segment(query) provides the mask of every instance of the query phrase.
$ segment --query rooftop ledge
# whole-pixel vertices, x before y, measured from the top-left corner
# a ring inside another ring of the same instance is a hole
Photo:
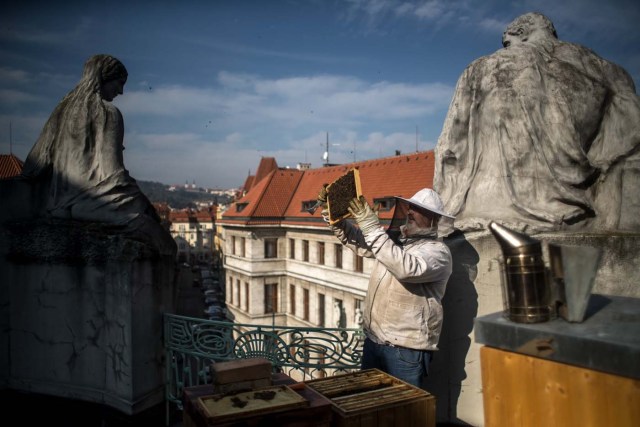
[[[505,350],[631,378],[640,379],[640,303],[640,299],[627,297],[593,294],[590,298],[585,317],[585,321],[581,323],[570,323],[561,318],[542,323],[530,324],[516,323],[508,319],[500,312],[487,315],[475,319],[475,339],[478,343]]]

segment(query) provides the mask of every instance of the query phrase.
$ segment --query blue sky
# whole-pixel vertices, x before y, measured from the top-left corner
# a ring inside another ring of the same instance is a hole
[[[640,2],[633,0],[450,1],[334,0],[262,0],[55,2],[5,1],[0,16],[0,153],[9,153],[10,127],[13,153],[24,160],[54,107],[79,81],[84,61],[93,54],[108,53],[120,59],[130,72],[124,95],[113,100],[125,119],[125,165],[134,178],[173,184],[196,181],[197,185],[222,188],[240,187],[249,173],[254,173],[261,156],[274,156],[280,166],[294,167],[302,161],[320,167],[328,133],[330,163],[340,163],[393,155],[396,149],[404,153],[435,148],[458,77],[469,63],[500,48],[501,35],[507,24],[519,15],[536,10],[552,19],[560,39],[587,46],[603,57],[624,66],[638,86],[640,77]]]

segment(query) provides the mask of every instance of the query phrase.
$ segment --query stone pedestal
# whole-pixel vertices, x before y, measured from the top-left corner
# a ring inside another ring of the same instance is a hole
[[[174,280],[174,256],[154,253],[147,245],[92,224],[61,221],[34,221],[6,224],[0,228],[1,275],[0,296],[0,339],[1,357],[0,386],[12,389],[101,403],[115,408],[127,414],[135,414],[164,400],[163,312],[174,312],[175,291]]]
[[[499,313],[476,318],[474,339],[485,346],[481,348],[482,375],[485,421],[487,425],[499,427],[552,425],[635,426],[640,425],[640,363],[640,299],[593,294],[586,310],[586,319],[580,323],[571,323],[559,318],[544,323],[526,324],[512,322]]]
[[[494,237],[488,231],[464,234],[456,233],[446,240],[452,252],[454,267],[443,301],[444,313],[443,329],[439,344],[440,351],[435,353],[429,376],[424,387],[438,398],[437,420],[451,422],[461,421],[476,426],[484,425],[480,357],[480,345],[474,341],[473,331],[475,318],[503,310],[499,262],[502,252]],[[597,273],[593,293],[629,297],[640,297],[640,287],[636,286],[640,279],[640,234],[571,234],[558,232],[531,235],[543,242],[544,258],[548,264],[547,243],[573,246],[586,245],[602,248],[603,254]]]

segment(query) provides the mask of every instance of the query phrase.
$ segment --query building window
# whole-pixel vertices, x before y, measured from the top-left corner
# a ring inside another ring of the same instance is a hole
[[[323,242],[318,242],[318,264],[323,265],[325,264],[325,243]]]
[[[307,289],[303,289],[303,319],[308,321],[309,319],[309,290]]]
[[[335,244],[335,267],[341,269],[342,267],[342,255],[343,249],[342,244]]]
[[[362,273],[363,271],[363,257],[356,254],[354,254],[354,271]]]
[[[277,313],[277,284],[265,284],[264,301],[264,310],[265,314],[270,313]]]
[[[236,279],[236,283],[233,302],[234,305],[239,306],[240,304],[240,280],[238,279]]]
[[[265,258],[277,258],[277,238],[267,238],[264,242],[264,246]]]
[[[305,200],[307,201],[302,201],[301,206],[301,212],[309,212],[310,209],[316,205],[317,201],[318,200]]]
[[[232,236],[231,241],[231,254],[234,255],[236,254],[236,236]]]
[[[248,204],[249,203],[236,203],[236,212],[241,212],[245,209]]]
[[[245,311],[249,312],[249,284],[248,282],[244,282],[244,307]]]
[[[303,261],[308,262],[309,260],[309,241],[307,240],[303,240]]]
[[[245,252],[246,240],[243,236],[240,240],[240,255],[241,257],[245,257]]]
[[[318,325],[321,326],[325,326],[325,295],[320,293],[318,295]]]
[[[290,309],[290,313],[295,316],[296,314],[296,287],[294,284],[290,284],[289,291]]]
[[[289,258],[291,259],[295,259],[295,239],[289,239]]]

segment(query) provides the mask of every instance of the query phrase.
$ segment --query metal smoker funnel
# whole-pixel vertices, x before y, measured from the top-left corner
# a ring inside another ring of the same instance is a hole
[[[490,222],[489,228],[501,247],[503,253],[502,272],[502,287],[504,308],[506,317],[515,322],[522,323],[538,323],[550,320],[552,311],[551,306],[551,294],[547,274],[542,256],[541,242],[525,234],[516,232],[494,222]]]

